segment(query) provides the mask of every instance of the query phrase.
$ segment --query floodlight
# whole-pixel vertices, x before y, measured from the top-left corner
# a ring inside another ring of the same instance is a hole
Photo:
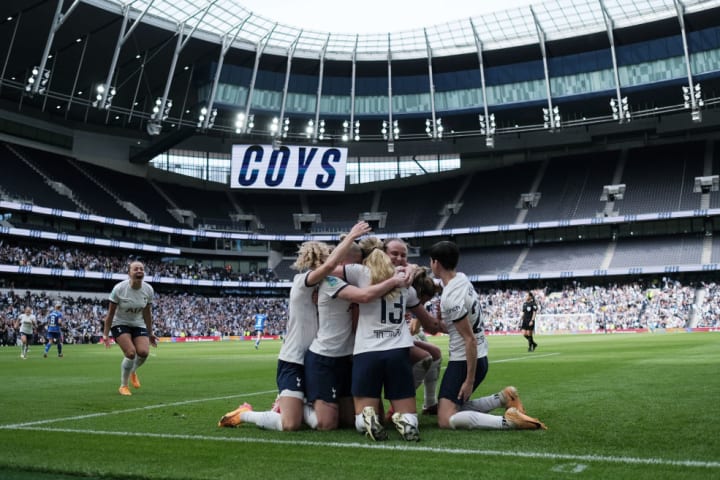
[[[111,107],[113,99],[117,92],[116,88],[113,86],[108,86],[104,84],[98,84],[96,87],[96,99],[92,102],[92,106],[98,108],[107,110]]]
[[[31,74],[27,81],[25,88],[26,92],[31,93],[35,93],[44,94],[46,90],[50,77],[50,73],[51,73],[49,69],[43,69],[41,73],[38,66],[34,66],[31,71]]]

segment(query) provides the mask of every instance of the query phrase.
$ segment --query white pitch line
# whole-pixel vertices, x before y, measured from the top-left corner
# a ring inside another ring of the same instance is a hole
[[[560,460],[624,464],[720,469],[720,461],[674,460],[657,458],[620,457],[614,456],[592,455],[580,455],[519,451],[515,452],[511,451],[480,450],[415,446],[404,444],[394,445],[386,443],[360,443],[354,442],[348,443],[269,439],[233,437],[234,438],[198,435],[164,434],[72,429],[27,427],[17,429],[48,432],[79,433],[107,436],[132,436],[137,437],[182,440],[194,440],[240,443],[258,443],[282,445],[344,448],[377,450],[410,451],[465,455],[477,455],[498,457],[527,458],[546,460]]]
[[[520,361],[546,357],[558,355],[561,353],[556,352],[555,353],[551,353],[535,355],[519,357],[516,357],[498,360],[490,361],[489,364],[497,363],[501,363],[515,361]]]
[[[24,423],[5,425],[0,425],[0,429],[19,429],[34,425],[38,425],[68,421],[87,419],[110,415],[116,415],[131,412],[150,410],[167,407],[185,405],[212,401],[233,399],[234,398],[260,395],[277,392],[275,389],[268,391],[264,391],[234,395],[191,400],[146,406],[114,411],[104,412],[68,417],[64,417],[53,419],[48,419]]]
[[[23,423],[4,425],[0,425],[0,429],[15,429],[29,427],[35,425],[41,425],[66,421],[80,420],[110,415],[115,415],[138,411],[142,411],[174,406],[186,405],[211,401],[226,400],[246,396],[254,396],[276,392],[274,390],[226,396],[183,401],[164,404],[153,405],[128,409],[97,413],[68,417],[64,417],[53,419],[47,419]],[[513,361],[520,361],[534,358],[538,358],[559,355],[559,353],[547,353],[547,354],[518,357],[492,361],[488,363],[501,363]]]
[[[519,457],[556,460],[585,461],[628,464],[637,464],[710,468],[720,468],[720,461],[673,460],[654,458],[620,457],[595,455],[579,455],[533,452],[516,452],[485,450],[455,449],[401,445],[325,442],[247,438],[234,438],[191,435],[143,433],[43,427],[34,426],[44,424],[85,419],[118,414],[212,401],[225,400],[241,397],[261,395],[275,392],[275,390],[270,390],[233,395],[182,401],[107,412],[60,418],[8,425],[1,425],[0,429],[9,430],[23,430],[70,433],[79,433],[109,436],[134,436],[138,437],[189,440],[200,440],[226,442],[316,446],[343,448],[354,448],[415,451],[445,453],[466,455],[467,454],[504,457]],[[496,362],[512,361],[514,359],[504,359]],[[559,353],[550,353],[542,356],[556,355]],[[517,360],[522,360],[529,357],[521,357]]]

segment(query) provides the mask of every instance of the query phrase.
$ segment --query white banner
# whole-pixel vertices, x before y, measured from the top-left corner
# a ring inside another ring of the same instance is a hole
[[[269,145],[233,145],[232,152],[230,188],[310,190],[341,191],[345,190],[347,152],[347,148],[311,146],[283,146],[275,150]]]

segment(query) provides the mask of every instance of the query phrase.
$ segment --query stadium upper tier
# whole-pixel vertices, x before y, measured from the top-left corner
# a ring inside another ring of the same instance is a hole
[[[174,146],[188,148],[209,136],[225,136],[241,142],[270,143],[270,139],[288,142],[347,143],[353,155],[377,155],[386,148],[381,142],[400,142],[385,151],[403,153],[405,139],[424,142],[408,154],[483,152],[489,148],[526,147],[522,133],[607,123],[616,130],[633,120],[687,110],[695,121],[714,122],[712,116],[699,112],[718,103],[720,87],[720,0],[554,0],[482,15],[458,11],[459,20],[415,30],[378,34],[317,32],[263,18],[231,0],[192,1],[188,0],[96,0],[23,2],[10,0],[0,3],[0,45],[5,45],[0,97],[12,109],[61,120],[73,129],[89,124],[116,128],[154,143],[129,157],[139,164]],[[443,140],[473,138],[473,144],[449,145]],[[75,139],[54,139],[54,145],[67,149]],[[554,143],[570,142],[558,133]]]
[[[230,264],[235,275],[271,268],[282,282],[293,277],[289,267],[299,242],[312,238],[330,242],[360,218],[367,218],[381,237],[401,236],[413,243],[413,260],[427,266],[426,249],[440,238],[453,238],[462,246],[465,270],[477,282],[702,272],[707,275],[720,269],[720,243],[713,241],[720,216],[717,165],[718,140],[709,139],[545,159],[486,171],[445,172],[440,178],[421,183],[393,182],[357,192],[277,193],[239,192],[201,182],[172,182],[172,176],[142,178],[111,171],[63,156],[18,145],[1,144],[0,162],[12,175],[0,176],[0,243],[20,245],[20,252],[39,244],[55,250],[82,247],[112,255],[90,266],[60,267],[42,253],[38,265],[10,259],[0,263],[3,273],[53,281],[52,276],[91,282],[122,279],[117,266],[127,254],[183,266],[198,259],[211,270],[208,278],[163,276],[156,265],[154,282],[173,287],[244,288],[243,279],[224,283],[221,275]],[[268,280],[259,280],[247,288],[265,288]]]
[[[0,144],[0,163],[15,175],[0,177],[0,199],[124,220],[168,227],[260,234],[301,235],[307,234],[332,235],[348,231],[360,217],[370,221],[377,232],[422,237],[429,232],[483,233],[499,232],[524,238],[528,231],[540,237],[545,228],[602,225],[608,220],[606,236],[612,223],[632,226],[643,215],[655,215],[654,219],[669,219],[673,213],[703,223],[720,204],[716,157],[720,142],[708,139],[704,141],[682,142],[564,156],[488,170],[447,172],[421,182],[388,182],[349,192],[314,192],[239,190],[200,181],[177,183],[178,176],[158,174],[156,178],[140,178],[62,156],[17,145]]]

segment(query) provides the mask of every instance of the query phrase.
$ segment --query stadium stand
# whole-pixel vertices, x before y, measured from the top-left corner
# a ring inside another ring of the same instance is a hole
[[[103,167],[86,162],[75,162],[77,167],[87,172],[89,176],[95,178],[102,184],[111,186],[117,192],[121,199],[131,202],[149,217],[150,223],[154,223],[169,226],[180,226],[180,222],[168,212],[170,206],[151,181],[143,178]]]
[[[702,144],[684,143],[679,145],[668,145],[660,147],[648,147],[641,149],[632,149],[628,154],[621,182],[627,185],[623,200],[617,203],[620,214],[630,214],[677,211],[687,209],[691,210],[700,208],[700,200],[698,195],[693,193],[694,178],[703,174],[703,163]]]
[[[318,194],[308,193],[307,198],[308,212],[319,213],[322,219],[321,223],[312,225],[312,233],[341,232],[348,232],[359,217],[362,212],[372,212],[374,194],[372,191],[367,193],[330,193]]]
[[[236,213],[225,191],[221,190],[202,189],[188,186],[158,181],[154,182],[172,202],[174,208],[190,212],[194,215],[188,226],[211,225],[216,225],[220,227],[229,227],[231,223],[231,214]]]
[[[436,229],[442,217],[441,212],[447,203],[452,203],[461,188],[463,178],[454,177],[443,181],[432,181],[426,184],[401,188],[386,188],[381,191],[378,211],[387,211],[386,230],[392,232],[410,232]]]
[[[258,220],[263,227],[261,231],[266,232],[289,233],[299,233],[294,227],[292,214],[297,213],[312,213],[310,212],[303,212],[303,203],[302,196],[295,192],[290,192],[283,195],[275,194],[257,193],[253,193],[252,197],[252,201],[243,201],[241,196],[240,204],[246,204],[251,206],[246,212],[256,216]],[[232,192],[232,198],[238,198],[239,194],[236,192]]]
[[[598,213],[603,211],[605,204],[600,199],[604,186],[612,183],[613,172],[617,167],[617,152],[591,154],[561,158],[551,159],[544,173],[538,189],[542,196],[536,207],[529,209],[524,221],[531,222],[537,222],[561,219],[588,218],[594,218]]]
[[[3,143],[2,156],[3,167],[7,173],[12,171],[12,175],[0,175],[0,185],[9,193],[9,197],[41,205],[75,211],[78,206],[67,197],[60,194],[54,190],[45,182],[45,178],[18,155],[18,151],[14,147]]]
[[[488,274],[493,275],[512,271],[514,266],[517,262],[524,248],[520,246],[502,247],[470,248],[463,250],[463,256],[462,265],[463,271],[472,274]],[[423,256],[418,262],[422,265],[429,265],[429,258]]]
[[[476,172],[473,176],[461,199],[462,206],[458,212],[450,217],[444,228],[454,228],[475,225],[501,225],[515,223],[519,211],[517,207],[521,194],[529,191],[541,165],[536,162],[526,164]]]
[[[75,198],[85,205],[91,206],[93,211],[109,217],[136,220],[128,211],[120,206],[110,192],[107,185],[102,185],[84,175],[69,159],[63,156],[36,149],[30,149],[17,146],[18,151],[22,152],[23,157],[49,178],[62,184],[69,188]]]
[[[608,247],[608,241],[592,241],[582,242],[576,241],[547,244],[536,244],[528,250],[527,255],[516,271],[529,272],[538,272],[558,270],[567,271],[586,269],[600,269]]]
[[[624,238],[619,240],[610,267],[628,267],[650,265],[668,265],[697,264],[701,263],[701,259],[703,247],[703,236],[688,234],[684,235],[638,238]]]

